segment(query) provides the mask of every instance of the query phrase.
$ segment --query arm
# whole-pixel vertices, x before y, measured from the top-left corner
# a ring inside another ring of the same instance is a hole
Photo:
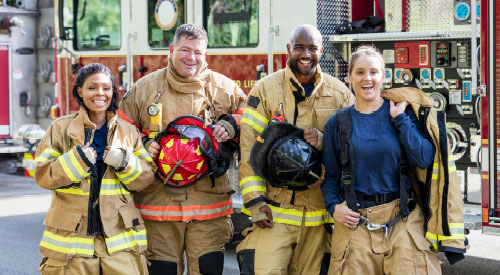
[[[333,116],[327,123],[324,130],[324,142],[323,159],[326,169],[325,181],[322,183],[321,188],[327,211],[333,216],[336,223],[345,225],[347,227],[354,229],[356,228],[359,221],[360,214],[349,209],[345,201],[340,198],[340,191],[341,187],[340,183],[342,176],[342,169],[339,158],[340,154],[339,143],[340,145],[340,140],[338,128],[337,117]]]
[[[240,149],[241,159],[239,169],[240,186],[241,186],[245,207],[250,210],[254,222],[262,221],[266,219],[266,214],[260,213],[260,208],[268,205],[265,201],[266,191],[266,180],[256,174],[250,164],[250,153],[253,146],[256,141],[256,137],[262,132],[269,122],[270,117],[265,110],[265,103],[260,89],[260,85],[256,84],[252,89],[249,95],[248,104],[243,113],[241,121],[240,142]],[[270,221],[273,218],[269,217]]]
[[[411,165],[422,168],[428,167],[434,161],[435,149],[428,139],[424,137],[423,130],[419,122],[411,108],[406,108],[406,111],[392,118],[392,121],[398,130],[398,137],[401,143],[404,148]]]
[[[91,150],[90,148],[84,149],[80,146],[76,146],[67,152],[63,152],[61,138],[56,133],[53,124],[48,129],[40,144],[37,149],[35,160],[36,169],[35,170],[35,181],[40,187],[48,189],[54,189],[67,186],[75,183],[79,183],[89,176],[88,170],[94,165],[85,154],[84,150]]]
[[[342,174],[342,169],[340,164],[339,155],[340,155],[338,146],[339,142],[339,135],[337,129],[338,125],[336,115],[335,117],[330,118],[325,126],[324,131],[323,160],[325,167],[325,179],[321,185],[321,188],[327,211],[333,216],[336,205],[342,202],[340,195],[340,191],[341,185],[340,185]]]

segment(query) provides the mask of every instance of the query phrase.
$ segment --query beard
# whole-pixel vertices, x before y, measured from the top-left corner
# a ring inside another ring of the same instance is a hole
[[[301,69],[298,64],[300,59],[296,59],[290,58],[290,67],[293,72],[298,73],[302,75],[309,75],[315,72],[316,71],[316,67],[318,63],[316,60],[312,59],[310,59],[311,61],[311,67],[307,69]]]

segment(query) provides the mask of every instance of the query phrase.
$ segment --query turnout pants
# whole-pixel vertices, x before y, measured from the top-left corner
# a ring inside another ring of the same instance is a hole
[[[143,254],[127,251],[119,252],[110,256],[107,251],[105,242],[102,237],[97,237],[94,239],[95,243],[95,248],[94,257],[83,257],[75,256],[68,260],[62,260],[44,257],[40,263],[39,270],[42,275],[86,275],[91,274],[114,275],[148,275],[146,260]]]
[[[331,234],[328,234],[324,225],[308,227],[304,226],[297,226],[277,223],[275,222],[272,228],[268,228],[262,229],[254,224],[251,228],[245,230],[244,235],[246,235],[245,239],[237,246],[237,256],[240,267],[241,274],[269,275],[274,274],[326,274],[330,259],[330,246]]]
[[[418,205],[410,214],[405,221],[401,220],[392,227],[386,239],[384,232],[380,230],[370,231],[366,228],[359,226],[354,231],[341,224],[335,224],[332,239],[332,258],[328,274],[340,274],[344,275],[353,274],[407,274],[441,274],[441,269],[437,254],[430,249],[431,245],[424,237],[424,217]],[[399,199],[392,202],[364,209],[360,209],[360,213],[374,224],[384,224],[390,221],[400,212]]]
[[[233,226],[229,216],[209,220],[199,221],[193,221],[188,223],[176,221],[158,221],[144,220],[147,230],[148,248],[146,254],[147,259],[150,261],[149,273],[152,275],[161,274],[176,274],[180,275],[184,274],[184,252],[186,253],[187,261],[188,275],[199,274],[209,275],[222,274],[224,263],[224,245],[230,241],[233,231]]]

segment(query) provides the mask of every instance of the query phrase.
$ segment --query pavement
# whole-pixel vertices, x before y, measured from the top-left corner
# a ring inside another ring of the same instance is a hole
[[[0,253],[0,275],[38,274],[37,269],[41,256],[37,249],[44,229],[43,222],[44,216],[50,205],[50,192],[37,186],[32,179],[21,176],[0,174],[0,235],[3,241]],[[466,254],[466,258],[450,267],[443,253],[439,253],[443,274],[455,275],[500,274],[500,236],[495,236],[482,234],[481,229],[471,229],[467,237],[470,243],[470,248]],[[224,275],[239,274],[234,248],[225,252],[225,264]],[[465,205],[466,221],[471,221],[472,225],[478,218],[481,210],[479,205]]]

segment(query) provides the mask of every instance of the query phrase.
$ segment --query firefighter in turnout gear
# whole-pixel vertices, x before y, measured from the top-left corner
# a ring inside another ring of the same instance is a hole
[[[444,113],[431,110],[433,100],[418,89],[403,88],[381,91],[384,75],[384,61],[380,52],[372,46],[361,46],[352,55],[349,64],[348,77],[357,98],[355,105],[338,111],[325,125],[323,160],[326,168],[326,175],[321,187],[328,211],[334,216],[335,224],[332,239],[332,255],[330,274],[390,274],[394,273],[415,274],[441,274],[440,264],[435,251],[444,251],[452,264],[462,258],[465,248],[462,200],[454,163],[449,161],[444,118]]]
[[[147,246],[146,230],[139,212],[135,206],[131,192],[140,191],[153,182],[153,170],[155,166],[152,159],[143,147],[140,135],[136,128],[116,115],[118,94],[111,71],[102,64],[92,64],[83,68],[77,77],[72,93],[81,107],[78,113],[57,119],[51,124],[39,145],[36,154],[35,182],[40,186],[51,190],[52,196],[51,206],[44,220],[45,229],[40,245],[40,251],[44,257],[39,268],[42,274],[130,274],[134,270],[138,270],[133,274],[148,274],[146,260],[143,254]]]
[[[237,138],[239,126],[224,120],[216,120],[225,114],[234,114],[246,103],[246,96],[235,82],[224,76],[208,69],[205,60],[207,52],[207,34],[201,26],[186,24],[177,28],[170,50],[168,66],[137,81],[121,104],[121,110],[144,132],[148,132],[149,136],[144,141],[145,147],[155,160],[161,152],[159,144],[154,139],[157,132],[161,132],[171,121],[186,115],[199,117],[210,124],[216,123],[213,128],[213,135],[219,144]],[[232,191],[227,174],[214,178],[207,174],[192,185],[182,188],[174,188],[158,178],[149,188],[135,195],[136,204],[140,211],[148,231],[148,249],[146,255],[150,263],[149,270],[150,274],[184,274],[184,253],[186,253],[188,274],[222,274],[224,259],[224,245],[231,239],[233,228],[229,215],[233,212],[231,196]]]
[[[257,82],[250,92],[247,106],[242,116],[240,141],[241,159],[239,170],[239,175],[246,213],[251,215],[254,225],[244,232],[245,238],[237,247],[237,256],[242,274],[321,274],[325,274],[330,260],[329,249],[330,235],[327,231],[333,221],[325,208],[319,186],[314,184],[303,190],[295,190],[285,187],[278,187],[257,174],[252,167],[250,161],[250,154],[255,142],[262,142],[260,135],[271,120],[288,122],[304,130],[303,139],[318,150],[322,149],[322,138],[323,124],[339,109],[353,104],[354,97],[345,85],[337,79],[321,72],[318,62],[323,50],[321,33],[314,27],[309,25],[300,25],[293,30],[287,46],[289,57],[286,68],[278,71]]]

